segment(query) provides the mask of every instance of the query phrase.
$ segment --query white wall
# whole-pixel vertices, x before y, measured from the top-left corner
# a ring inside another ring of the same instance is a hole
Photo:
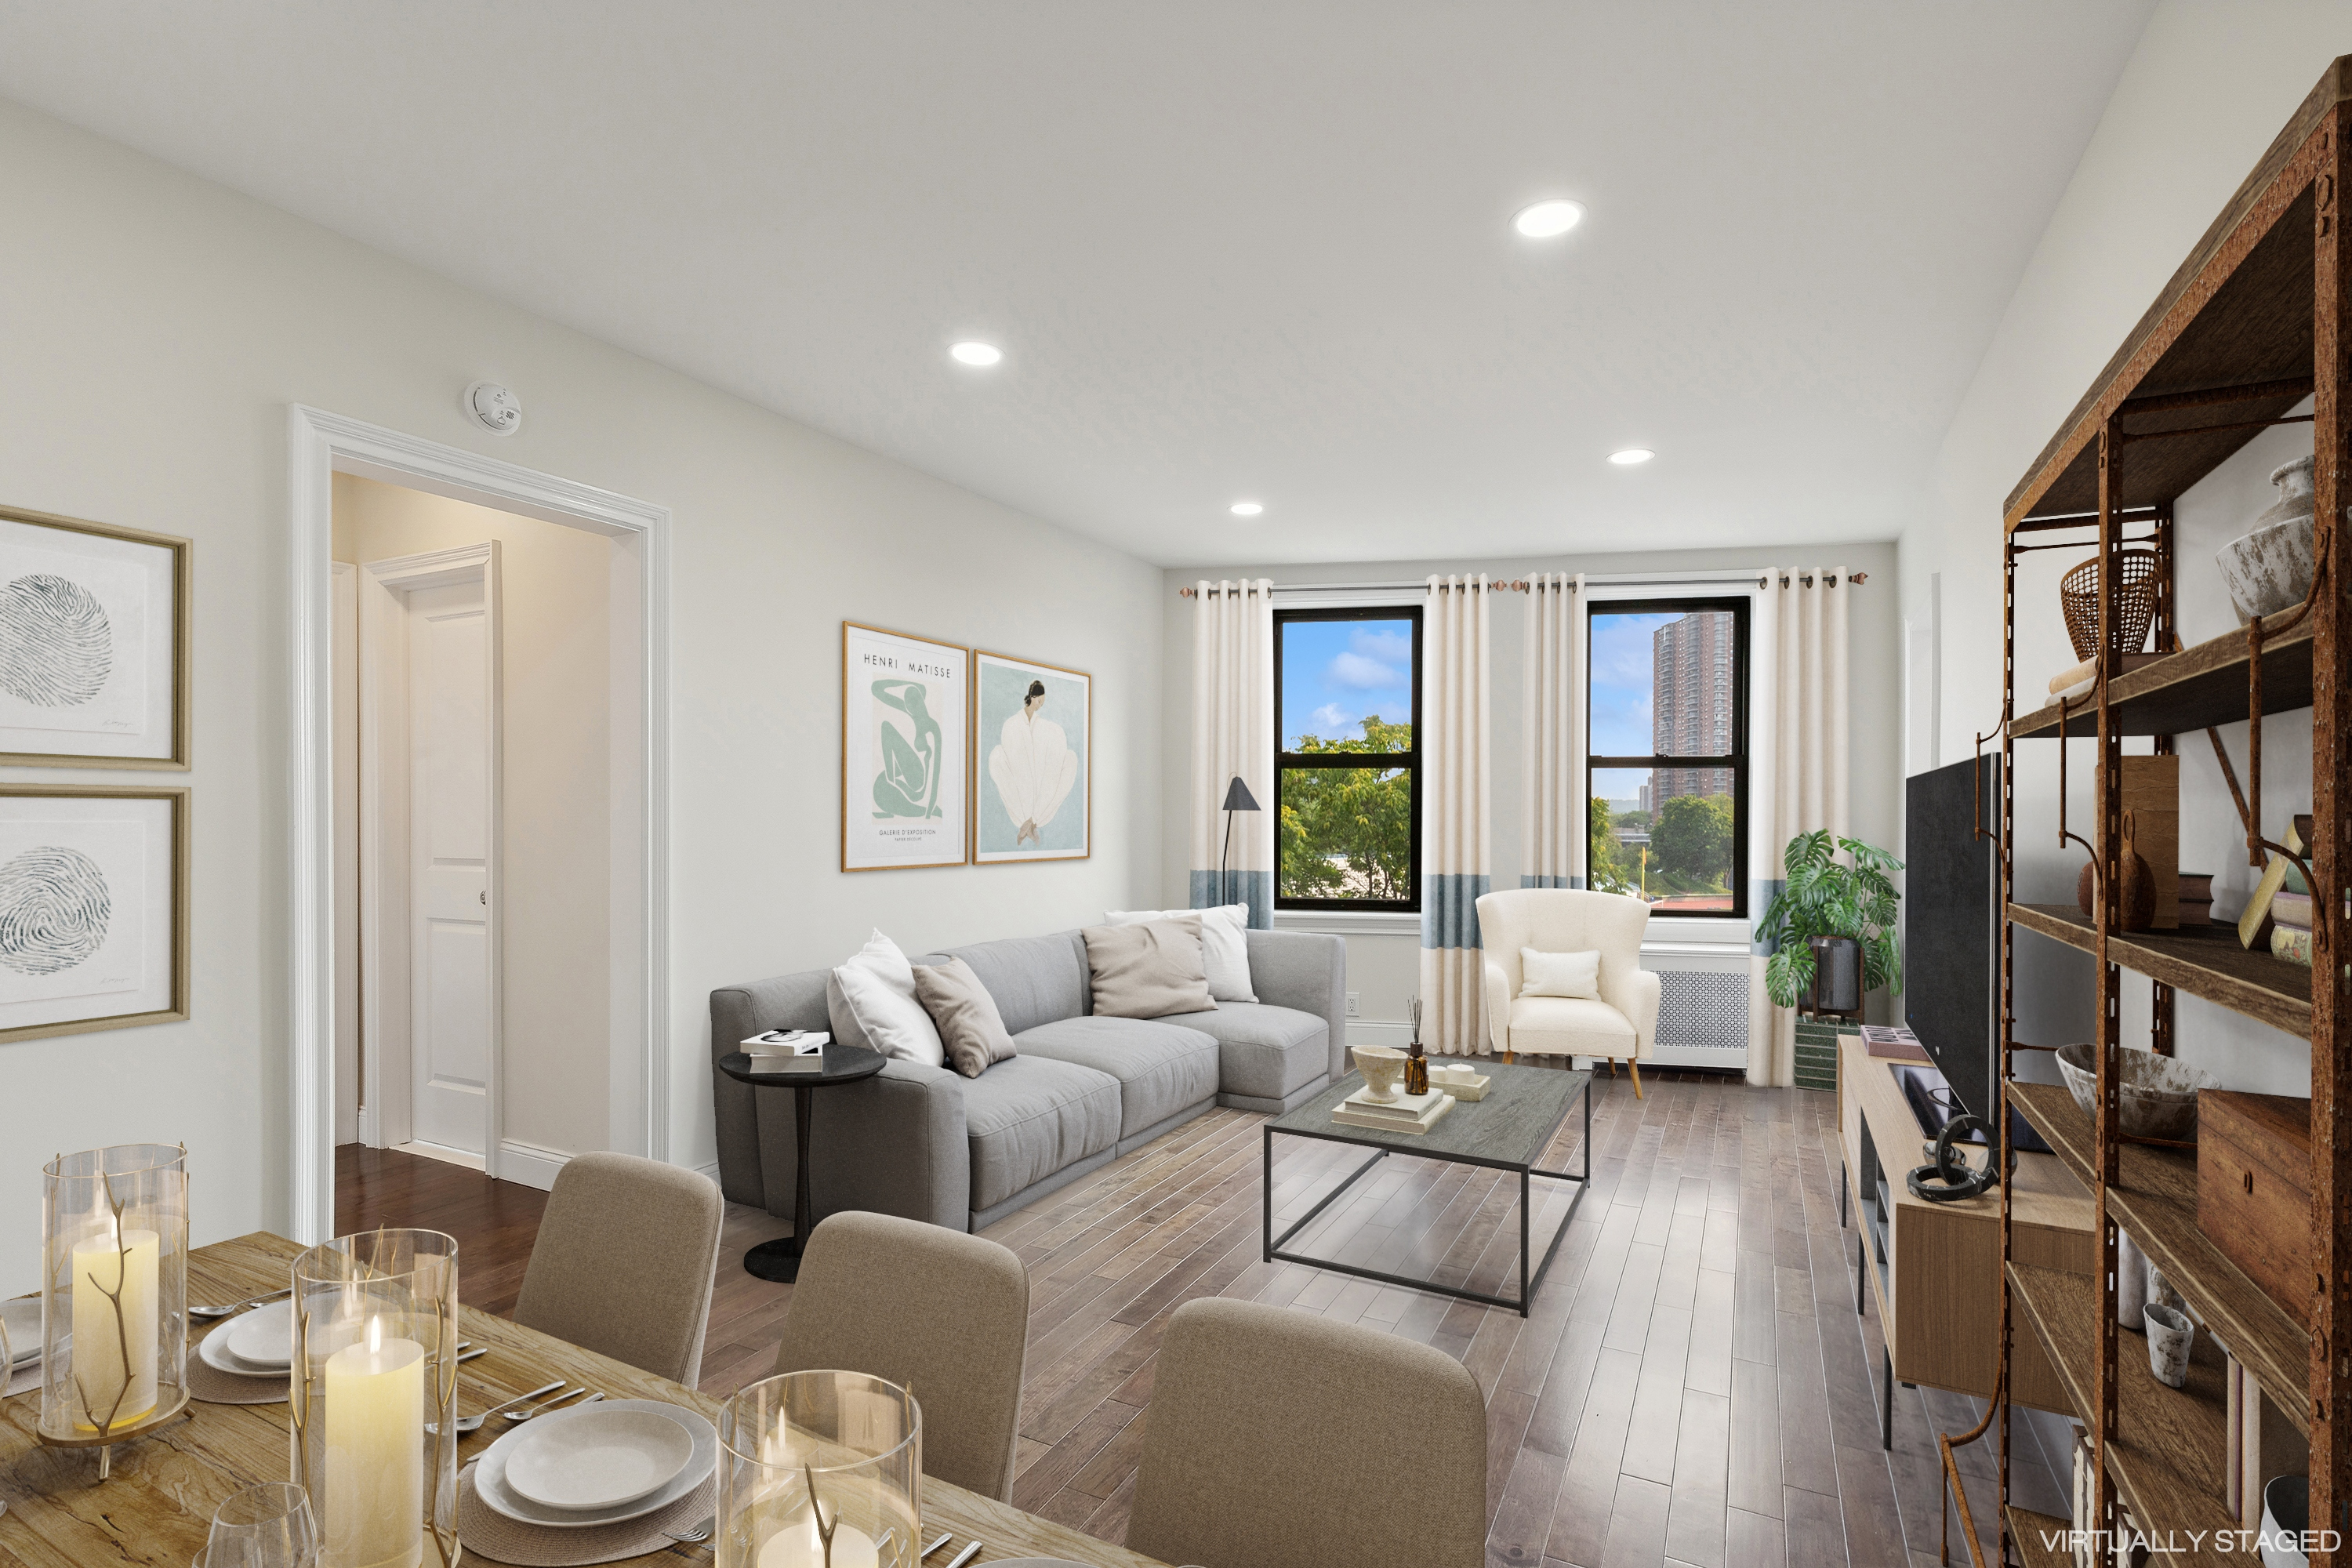
[[[1769,565],[1842,567],[1868,574],[1850,608],[1850,802],[1854,836],[1890,848],[1898,843],[1901,811],[1901,642],[1895,547],[1885,542],[1820,547],[1603,553],[1539,557],[1449,558],[1356,564],[1172,568],[1164,573],[1161,612],[1163,629],[1161,789],[1169,827],[1160,859],[1160,895],[1171,907],[1187,902],[1192,628],[1197,602],[1177,592],[1201,579],[1268,577],[1277,584],[1418,581],[1431,574],[1485,574],[1514,580],[1538,572],[1582,572],[1591,574],[1716,573]],[[1495,888],[1517,888],[1522,867],[1520,712],[1526,595],[1500,594],[1491,623],[1491,856]],[[1407,921],[1396,934],[1348,933],[1350,989],[1360,993],[1360,1019],[1372,1023],[1402,1023],[1419,985],[1418,921]],[[1888,1005],[1885,996],[1873,996],[1873,1009]]]
[[[500,544],[503,697],[502,733],[503,1140],[559,1156],[604,1147],[608,1141],[609,988],[595,983],[610,958],[610,563],[615,546],[603,535],[350,475],[333,479],[334,558],[362,563],[498,540]]]
[[[1927,492],[1899,540],[1906,616],[1924,620],[1930,574],[1942,574],[1941,757],[1948,763],[1967,756],[1972,731],[1992,727],[2000,711],[2001,514],[2008,493],[2336,54],[2352,50],[2352,4],[2172,3],[2154,16],[2039,247],[1942,446]],[[2182,638],[2193,644],[2235,626],[2211,558],[2273,496],[2264,478],[2274,465],[2311,450],[2307,426],[2270,430],[2177,502]],[[2183,996],[2179,1003],[2182,1058],[2219,1072],[2232,1088],[2307,1094],[2307,1044]],[[2216,873],[2215,911],[2236,911],[2250,884],[2234,810],[2203,735],[2182,736],[2182,867]],[[2086,957],[2023,933],[2016,938],[2020,1040],[2050,1044],[2090,1037],[2094,969]],[[2027,901],[2070,901],[2084,852],[2056,847],[2055,742],[2039,740],[2020,747],[2018,892]],[[2038,706],[2049,676],[2073,660],[2057,606],[2056,580],[2089,550],[2027,556],[2017,595],[2020,711]],[[2309,809],[2308,713],[2273,718],[2265,728],[2265,819],[2274,839],[2289,812]],[[2148,984],[2126,976],[2126,1041],[2145,1040]],[[2090,820],[2086,775],[2077,768],[2069,826]],[[2248,739],[2242,721],[2221,731],[2242,776]],[[2072,762],[2088,766],[2092,745],[2077,741]]]
[[[830,961],[878,924],[921,947],[1063,927],[1145,895],[1159,878],[1158,570],[837,441],[18,106],[0,106],[0,284],[11,302],[0,328],[0,491],[10,503],[194,538],[194,1016],[184,1024],[0,1046],[0,1107],[14,1130],[0,1162],[0,1293],[34,1283],[40,1160],[56,1151],[143,1138],[190,1144],[199,1243],[285,1223],[287,1198],[288,405],[306,403],[673,508],[671,1158],[690,1165],[710,1161],[707,993],[716,985]],[[1097,680],[1094,858],[1084,862],[842,876],[837,870],[839,622],[846,616],[1091,670]],[[514,387],[529,411],[521,434],[503,440],[467,423],[457,405],[467,383],[486,375]],[[7,778],[109,781],[107,774],[9,769]]]

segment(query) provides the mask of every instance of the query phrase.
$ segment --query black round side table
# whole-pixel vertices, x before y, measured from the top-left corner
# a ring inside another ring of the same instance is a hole
[[[813,1092],[816,1089],[862,1080],[879,1074],[887,1059],[878,1053],[864,1048],[830,1042],[824,1047],[823,1071],[754,1072],[748,1052],[727,1053],[718,1064],[728,1076],[755,1088],[788,1088],[794,1090],[797,1161],[793,1236],[760,1244],[747,1251],[743,1265],[750,1274],[770,1281],[790,1283],[796,1280],[803,1240],[811,1229],[810,1157]]]

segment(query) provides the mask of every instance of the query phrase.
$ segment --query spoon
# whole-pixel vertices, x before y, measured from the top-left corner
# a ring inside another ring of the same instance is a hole
[[[543,1386],[489,1407],[479,1414],[457,1418],[452,1425],[457,1435],[469,1434],[479,1430],[489,1415],[515,1405],[543,1396],[565,1386],[565,1380],[559,1379]],[[437,1424],[427,1423],[426,1430],[438,1435]]]
[[[591,1393],[584,1384],[522,1411],[508,1411],[504,1418],[510,1422],[521,1422],[530,1420],[554,1406],[587,1394],[587,1399],[580,1400],[582,1404],[597,1402],[604,1396],[600,1393]]]

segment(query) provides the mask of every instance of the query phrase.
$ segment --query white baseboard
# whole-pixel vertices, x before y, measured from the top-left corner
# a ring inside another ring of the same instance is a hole
[[[1374,1045],[1403,1048],[1410,1045],[1413,1027],[1408,1023],[1378,1022],[1351,1019],[1345,1022],[1349,1045]]]
[[[392,1147],[394,1152],[430,1159],[479,1172],[485,1168],[482,1157],[474,1153],[419,1141],[415,1141]]]
[[[522,1143],[510,1140],[501,1140],[499,1152],[499,1179],[516,1182],[542,1190],[551,1190],[558,1173],[572,1156],[568,1153]]]

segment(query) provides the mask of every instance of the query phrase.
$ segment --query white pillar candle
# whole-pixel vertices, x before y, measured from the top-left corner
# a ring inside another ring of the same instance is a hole
[[[803,1515],[770,1538],[761,1549],[756,1568],[827,1568],[828,1559],[814,1517]],[[879,1553],[874,1540],[846,1522],[835,1525],[828,1568],[879,1568]]]
[[[325,1492],[320,1521],[324,1540],[323,1568],[417,1568],[422,1560],[425,1467],[424,1436],[426,1360],[422,1345],[410,1340],[387,1336],[382,1317],[370,1317],[362,1339],[331,1354],[324,1369],[325,1436]]]
[[[160,1241],[154,1230],[128,1230],[117,1241],[116,1220],[110,1213],[102,1234],[73,1246],[71,1300],[73,1327],[71,1407],[78,1430],[92,1432],[123,1426],[151,1414],[157,1405]]]

